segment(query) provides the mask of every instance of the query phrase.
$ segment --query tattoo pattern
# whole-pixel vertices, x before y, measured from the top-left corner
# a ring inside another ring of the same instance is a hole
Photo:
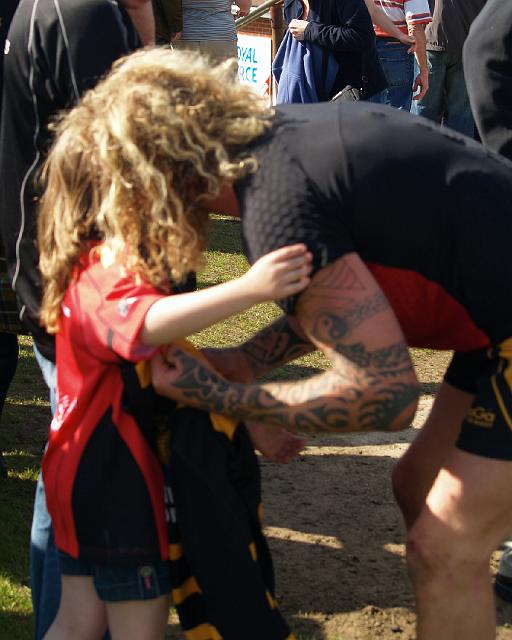
[[[180,356],[181,376],[171,384],[173,397],[191,406],[241,419],[254,419],[306,431],[329,431],[382,430],[406,426],[413,417],[419,389],[414,377],[407,346],[403,341],[371,349],[361,340],[361,331],[352,342],[349,337],[362,323],[389,310],[389,303],[380,290],[370,291],[345,261],[341,260],[320,271],[315,277],[315,287],[300,299],[308,299],[302,310],[301,324],[312,341],[330,353],[334,362],[331,369],[313,377],[293,382],[267,383],[260,385],[244,385],[227,382],[204,364],[184,352]],[[294,327],[289,318],[280,319],[242,347],[255,372],[261,373],[311,350],[311,344]]]
[[[354,329],[365,321],[381,312],[389,309],[389,304],[383,293],[379,291],[373,295],[356,304],[352,304],[345,310],[340,309],[339,313],[335,314],[331,310],[322,312],[320,310],[313,322],[313,336],[322,342],[328,341],[336,342],[344,338]]]
[[[251,338],[248,342],[242,345],[241,349],[250,365],[255,378],[314,350],[314,346],[306,338],[299,335],[292,325],[291,321],[287,316],[283,316]]]

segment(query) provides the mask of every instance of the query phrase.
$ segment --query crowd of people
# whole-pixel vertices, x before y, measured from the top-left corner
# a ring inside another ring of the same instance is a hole
[[[391,483],[407,527],[407,562],[415,596],[418,640],[489,640],[495,636],[494,600],[489,570],[490,555],[512,531],[509,484],[512,473],[512,312],[508,317],[510,272],[506,258],[512,222],[508,209],[512,191],[511,137],[512,10],[500,0],[445,1],[285,0],[288,29],[277,64],[282,103],[273,109],[236,80],[236,36],[230,3],[219,0],[180,3],[154,0],[18,0],[2,10],[5,44],[0,140],[0,226],[9,282],[16,295],[18,329],[3,323],[0,344],[7,390],[17,355],[16,332],[28,332],[49,391],[53,417],[36,491],[31,538],[31,584],[37,640],[70,638],[163,639],[171,593],[187,638],[210,640],[286,640],[294,637],[276,605],[271,557],[262,530],[260,481],[255,448],[276,462],[290,462],[305,445],[301,433],[404,429],[411,424],[420,389],[409,355],[409,346],[451,350],[454,354],[422,430],[394,469]],[[194,272],[200,267],[211,211],[240,218],[244,250],[252,267],[237,280],[195,292]],[[277,300],[284,314],[240,346],[195,350],[185,336],[264,300]],[[323,373],[292,382],[259,382],[265,373],[318,348],[331,363]],[[512,572],[503,571],[499,593],[512,594]],[[304,87],[305,65],[314,64],[315,90]],[[249,12],[249,3],[237,2],[241,14]]]

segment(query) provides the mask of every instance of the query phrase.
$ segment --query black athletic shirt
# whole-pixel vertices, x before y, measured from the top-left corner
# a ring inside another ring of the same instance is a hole
[[[9,30],[4,67],[3,111],[0,138],[0,228],[4,241],[9,271],[19,302],[21,319],[33,335],[39,349],[48,359],[55,360],[54,341],[39,325],[38,316],[41,296],[36,241],[36,199],[38,194],[34,182],[50,142],[48,122],[58,111],[71,107],[85,90],[91,87],[108,71],[115,60],[139,47],[139,39],[128,15],[114,0],[21,0]]]
[[[3,59],[5,48],[5,43],[10,23],[17,7],[19,0],[2,0],[0,8],[0,118],[1,116],[1,96],[3,84]]]
[[[272,131],[256,142],[251,149],[261,162],[259,170],[236,185],[242,216],[243,235],[248,259],[252,262],[268,251],[296,242],[305,242],[313,253],[315,271],[351,251],[359,254],[379,282],[399,320],[409,345],[470,352],[512,336],[512,264],[509,260],[512,234],[512,164],[473,141],[423,119],[381,106],[369,104],[326,103],[311,105],[288,105],[279,108]],[[282,303],[286,311],[293,314],[295,298]]]

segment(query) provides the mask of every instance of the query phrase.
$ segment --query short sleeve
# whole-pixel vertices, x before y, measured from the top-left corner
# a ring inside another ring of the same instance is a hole
[[[432,21],[428,0],[404,0],[404,9],[407,25],[421,24],[426,24]]]
[[[157,349],[142,344],[138,337],[149,308],[156,302],[166,296],[147,283],[136,281],[133,276],[122,275],[118,268],[111,267],[106,270],[98,263],[83,273],[76,288],[76,295],[79,299],[81,332],[88,349],[99,358],[110,359],[113,354],[131,362],[136,362],[151,357]],[[62,313],[67,314],[65,305]]]
[[[337,195],[321,192],[308,177],[300,160],[292,155],[277,135],[268,142],[264,142],[256,152],[260,168],[236,187],[240,204],[242,223],[242,237],[247,258],[251,264],[267,253],[284,246],[304,242],[313,256],[313,274],[333,261],[354,250],[353,242],[343,223],[342,214],[343,203]],[[293,314],[299,295],[277,302],[286,313]]]

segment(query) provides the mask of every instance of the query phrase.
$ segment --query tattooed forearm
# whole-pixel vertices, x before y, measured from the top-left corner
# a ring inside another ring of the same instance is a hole
[[[180,377],[172,382],[171,396],[183,403],[205,410],[241,419],[254,419],[306,431],[348,431],[372,429],[387,429],[403,427],[414,412],[417,387],[393,380],[389,381],[375,373],[350,365],[342,373],[332,369],[306,380],[290,383],[269,383],[261,385],[243,385],[230,383],[187,354],[182,354],[180,358],[181,368]],[[165,389],[159,389],[165,395]]]
[[[402,342],[372,351],[366,349],[363,343],[359,343],[348,345],[338,343],[336,346],[336,352],[345,357],[356,364],[360,367],[373,368],[377,369],[380,375],[398,375],[404,371],[411,370],[412,366],[410,360],[409,352],[406,343]]]
[[[312,344],[302,333],[296,320],[287,316],[283,316],[251,338],[248,342],[244,343],[240,348],[253,372],[254,377],[258,377],[276,368],[310,352],[315,348]]]
[[[292,382],[269,382],[260,385],[229,383],[214,371],[186,354],[181,353],[169,376],[168,388],[157,386],[160,392],[198,408],[240,419],[253,419],[307,431],[348,431],[372,429],[392,430],[405,427],[414,416],[419,388],[398,321],[374,279],[356,254],[349,254],[316,273],[310,284],[298,300],[296,318],[283,318],[244,346],[244,356],[239,362],[250,362],[256,375],[310,349],[307,339],[331,360],[332,368],[316,376]],[[231,375],[231,380],[248,380],[241,376]],[[226,371],[221,362],[219,371]]]

